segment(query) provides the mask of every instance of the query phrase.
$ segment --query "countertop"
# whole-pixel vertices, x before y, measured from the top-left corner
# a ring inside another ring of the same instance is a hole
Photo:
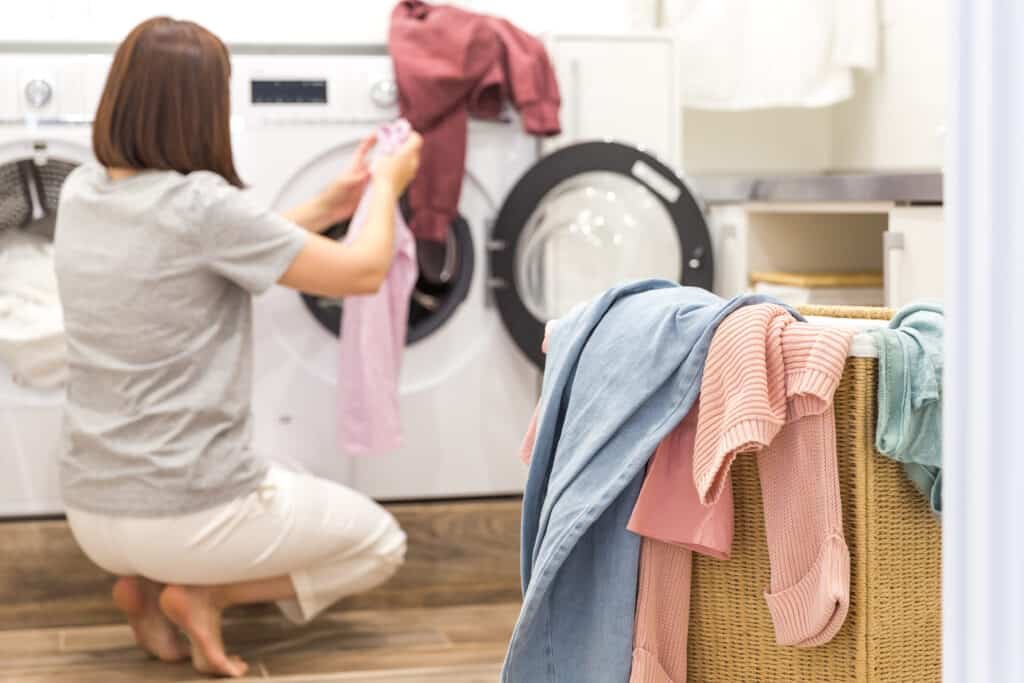
[[[909,204],[941,204],[943,200],[943,177],[940,172],[926,173],[873,173],[794,175],[696,175],[687,179],[693,190],[703,202],[709,204],[751,202],[870,202],[887,201]]]

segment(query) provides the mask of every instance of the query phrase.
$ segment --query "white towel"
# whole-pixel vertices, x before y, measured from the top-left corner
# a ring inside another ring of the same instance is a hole
[[[872,69],[876,66],[878,47],[878,0],[663,0],[663,24],[678,33],[684,106],[701,109],[738,110],[777,107],[825,107],[849,98],[853,91],[852,68]]]

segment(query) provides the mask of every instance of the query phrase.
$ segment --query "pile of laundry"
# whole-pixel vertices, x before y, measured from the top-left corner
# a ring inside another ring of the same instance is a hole
[[[616,287],[548,325],[545,347],[547,358],[542,395],[520,453],[530,468],[523,504],[521,571],[525,598],[504,665],[503,681],[575,680],[620,682],[685,681],[692,552],[728,559],[734,534],[730,468],[737,457],[755,457],[761,483],[771,578],[764,597],[779,646],[813,647],[828,643],[842,628],[850,603],[850,556],[843,534],[833,401],[854,336],[853,330],[808,323],[795,311],[761,295],[747,294],[726,301],[706,291],[656,279]],[[937,389],[913,389],[933,358],[908,342],[905,315],[876,333],[879,345],[889,344],[890,385],[907,379],[903,392],[893,386],[885,400],[920,409]],[[899,410],[891,410],[885,438],[898,443],[904,460],[921,447],[920,415],[895,423]],[[925,328],[937,324],[929,308]]]
[[[45,390],[61,388],[65,383],[67,378],[66,346],[62,312],[54,269],[54,255],[52,242],[46,238],[21,229],[11,228],[0,231],[0,362],[9,372],[16,383],[26,387]]]

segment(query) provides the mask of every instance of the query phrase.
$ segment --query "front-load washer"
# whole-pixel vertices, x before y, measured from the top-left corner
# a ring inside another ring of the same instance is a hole
[[[22,230],[51,239],[61,183],[77,165],[92,159],[90,122],[109,66],[109,55],[57,55],[0,53],[0,232]],[[0,466],[4,473],[0,480],[0,517],[32,516],[60,513],[63,509],[59,493],[57,462],[64,397],[63,389],[57,386],[39,387],[21,379],[0,359]]]
[[[255,449],[274,459],[340,481],[379,499],[419,499],[521,493],[526,472],[516,455],[539,392],[543,323],[622,279],[659,276],[710,288],[712,264],[707,230],[696,200],[673,171],[643,150],[612,142],[584,142],[540,159],[537,141],[524,134],[512,111],[502,122],[471,122],[459,212],[448,240],[447,284],[439,287],[421,279],[414,294],[400,386],[400,404],[404,444],[397,452],[354,456],[340,451],[336,433],[338,419],[337,336],[343,304],[276,287],[255,301],[256,343]],[[333,55],[235,55],[233,102],[239,170],[255,197],[276,210],[285,210],[313,196],[344,167],[364,135],[398,115],[392,67],[384,48]],[[339,225],[327,233],[339,238],[346,226]]]

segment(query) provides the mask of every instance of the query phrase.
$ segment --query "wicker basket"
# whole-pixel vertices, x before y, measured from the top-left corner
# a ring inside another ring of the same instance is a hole
[[[809,649],[777,646],[763,594],[769,583],[769,567],[759,482],[754,458],[738,458],[732,471],[735,511],[735,535],[731,560],[724,562],[694,554],[688,661],[689,681],[714,683],[795,682],[818,683],[836,681],[900,683],[925,683],[941,681],[941,530],[925,502],[905,479],[899,466],[876,453],[874,446],[876,360],[851,357],[835,398],[836,430],[846,540],[851,554],[851,604],[845,624],[835,639],[826,646]],[[816,308],[800,309],[806,315],[882,319],[891,315],[883,309]]]

